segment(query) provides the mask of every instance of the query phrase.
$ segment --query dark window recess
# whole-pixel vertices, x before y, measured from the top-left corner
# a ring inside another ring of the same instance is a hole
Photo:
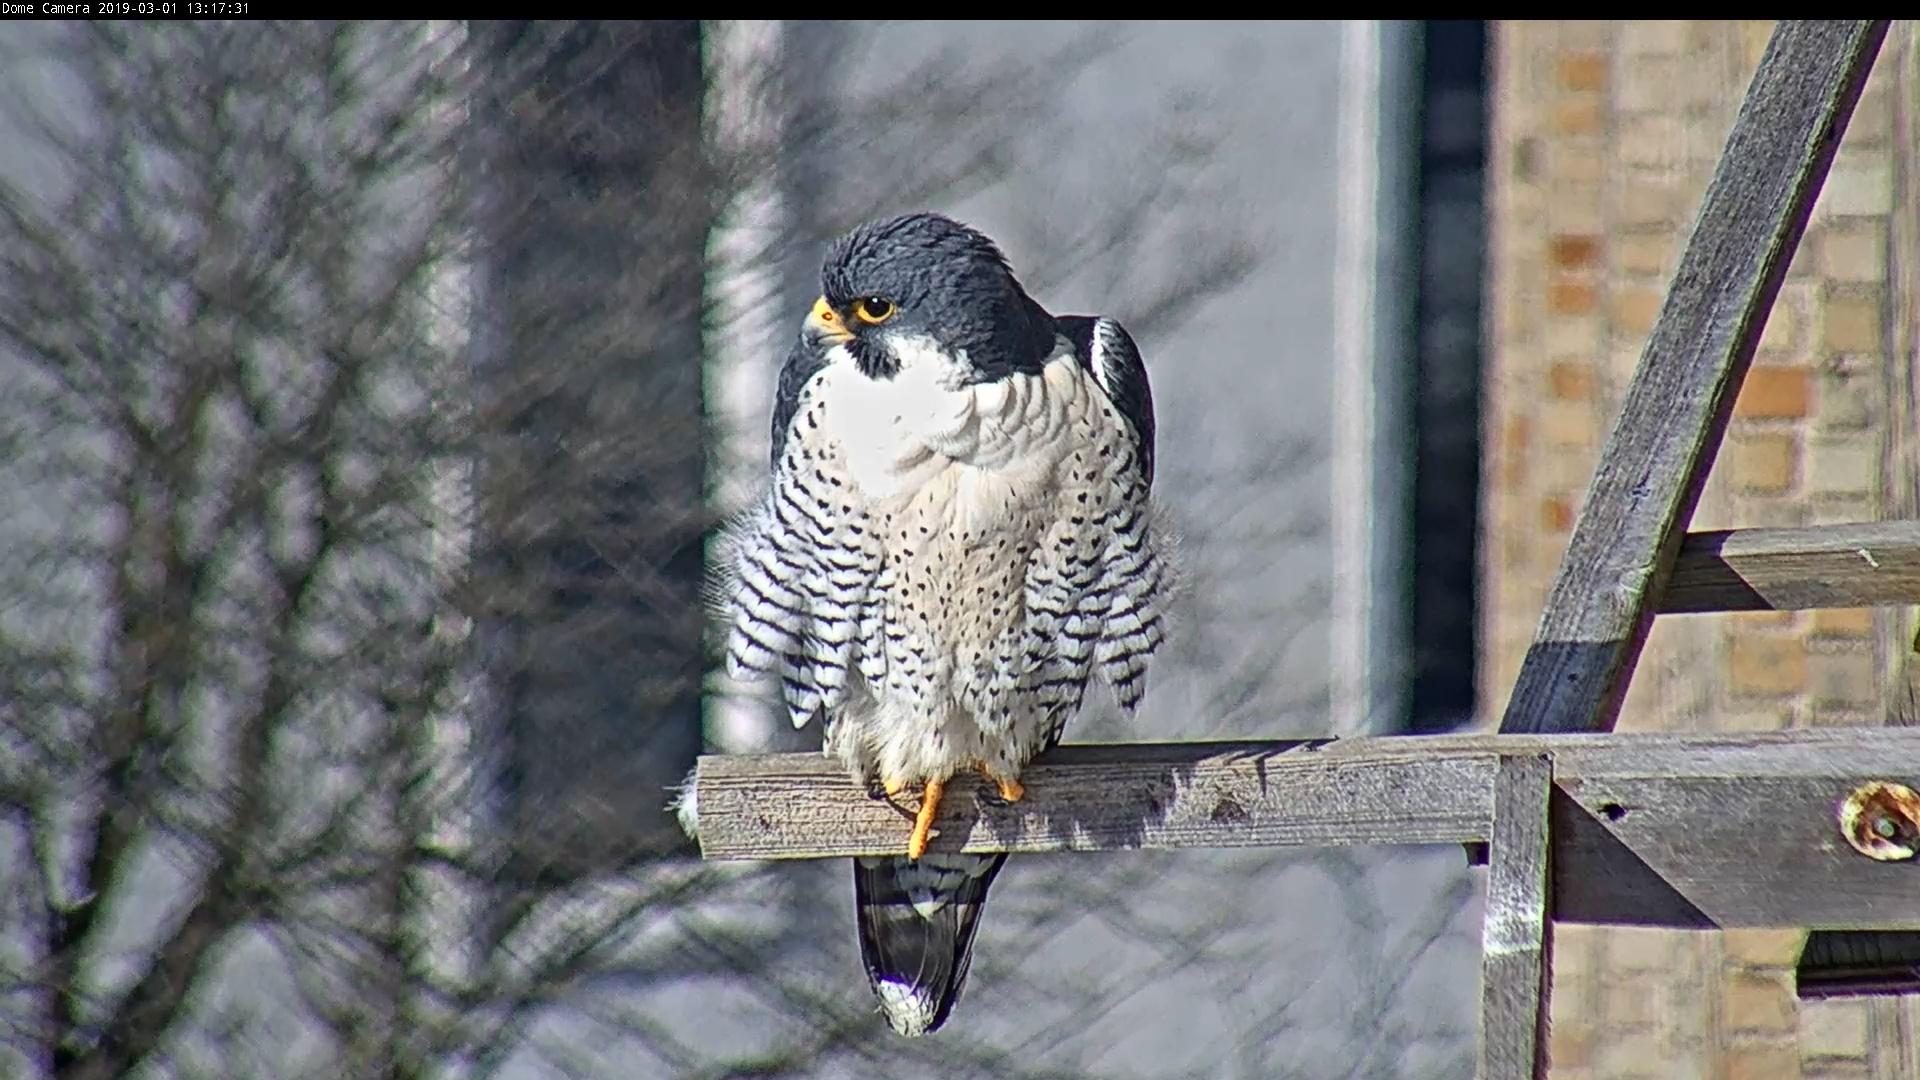
[[[1428,21],[1424,28],[1417,219],[1419,260],[1416,307],[1417,351],[1413,416],[1415,451],[1413,533],[1414,570],[1411,629],[1413,656],[1408,725],[1415,732],[1445,731],[1463,725],[1474,712],[1478,609],[1478,521],[1480,462],[1480,399],[1483,367],[1482,316],[1486,209],[1484,187],[1488,121],[1486,24],[1478,21]]]

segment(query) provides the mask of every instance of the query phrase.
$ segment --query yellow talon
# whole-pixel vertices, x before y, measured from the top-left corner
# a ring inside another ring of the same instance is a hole
[[[883,781],[883,789],[886,795],[891,798],[899,795],[906,788],[906,781],[897,779],[888,779]]]
[[[993,774],[985,761],[976,763],[977,770],[984,776],[995,783],[1000,797],[1005,802],[1012,803],[1020,801],[1024,796],[1024,786],[1016,779],[999,777]]]
[[[926,784],[925,790],[907,848],[907,858],[917,860],[923,856],[927,847],[933,824],[944,791],[944,781],[937,779],[929,779]]]

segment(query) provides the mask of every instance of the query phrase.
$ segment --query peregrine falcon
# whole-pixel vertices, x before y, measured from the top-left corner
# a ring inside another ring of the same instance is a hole
[[[1023,765],[1057,743],[1096,671],[1130,714],[1142,698],[1147,660],[1164,639],[1161,600],[1165,562],[1149,517],[1155,428],[1147,374],[1132,338],[1110,317],[1052,315],[1024,291],[998,247],[984,235],[943,215],[918,213],[862,224],[831,244],[822,269],[822,289],[781,372],[773,411],[770,492],[731,533],[727,665],[736,677],[778,679],[793,724],[823,720],[825,747],[874,798],[919,797],[903,855],[854,860],[857,937],[871,987],[893,1029],[907,1036],[938,1030],[964,987],[982,904],[1006,857],[928,849],[944,792],[955,777],[980,773],[997,799],[1019,801]]]

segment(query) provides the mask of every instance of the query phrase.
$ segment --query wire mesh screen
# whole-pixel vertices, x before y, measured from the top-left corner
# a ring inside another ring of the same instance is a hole
[[[1276,192],[1273,169],[1331,159],[1332,27],[1193,37],[1181,50],[1147,32],[823,25],[782,27],[652,23],[368,23],[12,25],[0,41],[0,740],[0,1074],[69,1077],[1292,1076],[1468,1076],[1478,904],[1459,851],[1201,852],[1015,857],[995,891],[956,1019],[929,1039],[898,1039],[876,1015],[855,955],[846,863],[703,864],[668,812],[670,794],[700,751],[817,747],[818,731],[792,731],[759,691],[717,678],[707,590],[710,539],[762,480],[773,372],[808,303],[823,241],[867,216],[928,205],[977,209],[1049,307],[1116,314],[1142,343],[1161,406],[1163,495],[1184,539],[1180,624],[1136,723],[1099,701],[1068,729],[1072,740],[1321,735],[1327,731],[1328,476],[1323,399],[1329,170],[1300,165],[1296,186]],[[1250,81],[1299,105],[1290,115],[1221,91]],[[1298,325],[1233,323],[1249,295]]]

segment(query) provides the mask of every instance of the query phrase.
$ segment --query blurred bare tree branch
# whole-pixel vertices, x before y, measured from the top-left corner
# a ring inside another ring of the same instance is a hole
[[[886,1038],[857,980],[841,865],[704,866],[668,828],[665,787],[700,748],[705,672],[702,546],[723,512],[706,493],[712,439],[703,362],[728,327],[709,305],[710,241],[735,193],[773,174],[813,201],[747,258],[810,271],[821,240],[863,216],[981,192],[1019,166],[1021,139],[1046,139],[1052,97],[1116,39],[1095,31],[1040,63],[941,54],[864,95],[818,96],[795,82],[822,35],[796,35],[792,63],[743,75],[745,98],[779,117],[759,140],[714,138],[700,24],[181,24],[50,26],[8,44],[16,92],[3,123],[36,157],[31,176],[0,176],[0,809],[0,1073],[28,1076],[759,1076],[848,1075],[1071,1076],[1106,1067],[1025,1036],[906,1043]],[[1033,207],[1010,243],[1046,255],[1023,274],[1035,291],[1096,265],[1140,338],[1171,334],[1203,295],[1230,287],[1256,263],[1253,245],[1220,221],[1191,223],[1179,266],[1154,260],[1133,223],[1205,189],[1209,155],[1204,110],[1186,101],[1136,147],[1138,179],[1098,206]],[[1176,977],[1239,930],[1229,917],[1205,926],[1164,926],[1126,898],[1173,885],[1166,858],[1027,861],[1049,881],[1050,907],[1005,913],[1034,950],[1096,911],[1105,931],[1160,943],[1156,964],[1112,979],[1071,974],[975,1006],[989,1034],[1034,1005],[1063,1033],[1104,1016],[1142,980]],[[1214,676],[1207,716],[1233,718],[1270,689],[1271,672],[1251,665]],[[1308,522],[1209,522],[1219,536],[1254,550],[1316,526]],[[1298,632],[1325,599],[1309,588],[1274,632]],[[1377,887],[1353,864],[1327,870],[1349,899]],[[1021,958],[983,951],[976,980],[991,984]],[[1271,1050],[1241,1047],[1241,1073],[1259,1073]],[[1257,1022],[1285,1030],[1289,996]],[[1080,737],[1126,737],[1093,716]],[[1223,896],[1265,878],[1219,878]]]

